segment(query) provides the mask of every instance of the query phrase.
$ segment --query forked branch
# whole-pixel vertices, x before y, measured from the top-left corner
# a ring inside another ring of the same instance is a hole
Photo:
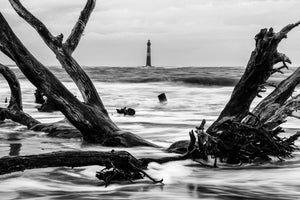
[[[77,62],[71,55],[79,43],[80,39],[90,15],[95,5],[95,0],[88,0],[88,1],[77,22],[73,29],[72,33],[65,44],[62,43],[63,37],[62,33],[59,36],[55,37],[50,33],[48,29],[43,23],[27,10],[25,8],[20,2],[19,0],[10,0],[11,4],[17,13],[37,31],[43,40],[56,56],[62,66],[66,71],[78,87],[85,102],[86,103],[92,106],[95,106],[102,111],[105,116],[109,117],[107,112],[97,91],[94,85],[88,76],[85,72]]]
[[[82,11],[74,27],[73,28],[71,33],[64,44],[66,49],[68,49],[68,50],[71,55],[74,50],[75,50],[79,43],[82,35],[85,29],[86,25],[93,10],[95,6],[96,0],[87,0],[87,2],[84,9]]]
[[[15,10],[18,14],[20,16],[32,26],[39,34],[43,36],[42,38],[45,42],[52,50],[57,47],[57,39],[53,36],[45,25],[38,19],[32,14],[21,4],[19,0],[9,0],[10,3]]]
[[[281,40],[285,37],[287,33],[300,24],[300,22],[296,22],[298,23],[288,25],[278,32],[279,33],[274,33],[273,28],[268,29],[262,29],[255,37],[255,42],[256,42],[254,51],[252,53],[244,73],[240,80],[233,90],[230,100],[222,111],[217,120],[209,127],[208,132],[216,132],[219,125],[228,120],[240,122],[248,115],[250,106],[255,98],[260,96],[261,88],[265,84],[269,78],[274,72],[274,65],[277,63],[282,62],[286,68],[286,63],[291,63],[290,59],[285,55],[277,51],[277,47]]]

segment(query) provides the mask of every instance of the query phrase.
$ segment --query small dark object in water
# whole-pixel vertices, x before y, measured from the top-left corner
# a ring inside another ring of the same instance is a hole
[[[8,103],[8,100],[6,96],[5,101],[5,103]]]
[[[166,93],[160,93],[162,94],[158,95],[158,100],[159,98],[160,103],[166,103],[167,102],[167,98],[165,94]]]
[[[58,106],[48,99],[45,100],[45,101],[38,109],[39,112],[48,112],[59,111]]]
[[[42,104],[46,103],[45,102],[45,100],[44,97],[43,99],[44,95],[41,91],[40,92],[37,88],[34,94],[35,96],[35,103]]]
[[[135,114],[135,110],[133,108],[129,108],[123,107],[125,108],[117,109],[116,108],[117,112],[117,113],[127,115],[134,116]]]
[[[1,113],[0,111],[0,122],[1,124],[3,120],[4,121],[6,118],[3,112]]]

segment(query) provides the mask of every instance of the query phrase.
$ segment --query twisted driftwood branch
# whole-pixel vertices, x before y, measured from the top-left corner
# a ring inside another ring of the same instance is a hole
[[[0,108],[0,117],[2,120],[6,119],[10,119],[19,123],[25,125],[29,128],[30,128],[40,123],[40,122],[36,120],[24,112],[23,113],[21,90],[19,82],[17,78],[13,72],[6,66],[0,64],[0,72],[7,81],[9,85],[11,92],[11,96],[8,107],[6,108]]]
[[[78,64],[66,49],[68,45],[60,45],[60,41],[62,41],[62,37],[53,37],[44,24],[42,24],[39,20],[26,10],[18,0],[10,0],[11,4],[18,13],[23,18],[36,29],[45,42],[56,55],[57,58],[67,70],[71,70],[68,72],[83,94],[86,103],[81,102],[63,86],[63,84],[44,66],[28,51],[13,32],[2,15],[0,15],[0,23],[2,24],[0,28],[0,42],[1,50],[9,54],[9,57],[13,58],[17,65],[28,79],[54,103],[58,108],[66,117],[70,123],[80,131],[85,141],[91,143],[96,143],[108,146],[157,146],[129,132],[121,131],[119,128],[109,117],[102,103],[98,94],[89,78]],[[88,2],[84,12],[88,13],[85,17],[89,18],[89,12],[92,11],[94,2]],[[81,37],[77,33],[83,32],[82,28],[78,27],[81,31],[76,31],[77,37]]]
[[[18,14],[36,30],[43,40],[53,52],[63,67],[70,76],[75,83],[79,89],[85,102],[90,105],[95,106],[102,111],[105,116],[109,118],[106,110],[94,85],[88,76],[76,61],[71,55],[71,54],[76,48],[80,40],[80,39],[90,15],[95,5],[95,1],[88,0],[86,5],[73,29],[71,34],[64,45],[63,42],[63,36],[62,34],[56,37],[53,36],[45,25],[38,19],[33,15],[21,4],[19,0],[9,0],[12,6]]]
[[[274,33],[273,28],[268,29],[262,29],[255,37],[256,44],[255,45],[255,49],[252,53],[244,73],[240,80],[235,87],[232,93],[230,100],[220,114],[217,120],[209,127],[208,132],[215,132],[220,124],[229,119],[235,121],[241,122],[249,113],[249,109],[251,104],[256,96],[260,97],[259,93],[262,91],[262,87],[267,81],[269,77],[273,74],[274,70],[273,66],[278,63],[282,62],[284,66],[287,63],[291,63],[290,59],[285,55],[277,51],[278,44],[280,43],[282,39],[286,37],[287,33],[300,24],[298,23],[288,25],[282,29],[278,33]]]

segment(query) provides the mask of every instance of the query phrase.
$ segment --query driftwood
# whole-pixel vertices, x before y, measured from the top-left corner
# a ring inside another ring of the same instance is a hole
[[[294,73],[280,83],[273,91],[273,92],[260,102],[252,111],[253,115],[248,116],[244,121],[245,123],[250,125],[254,125],[258,123],[263,124],[268,124],[268,128],[270,129],[274,128],[284,122],[285,122],[285,118],[291,115],[292,111],[297,111],[300,107],[299,94],[295,99],[292,95],[294,91],[296,86],[300,83],[300,67]],[[281,120],[277,119],[275,118],[281,118]],[[259,120],[256,118],[259,117]]]
[[[298,148],[294,145],[295,140],[297,140],[300,135],[300,131],[288,138],[282,138],[278,136],[283,130],[279,127],[273,130],[268,129],[263,126],[254,127],[243,123],[228,120],[220,125],[218,135],[213,135],[196,129],[195,133],[198,138],[198,143],[194,147],[195,151],[194,158],[199,158],[205,160],[209,156],[221,162],[224,162],[230,164],[234,164],[253,163],[270,161],[274,157],[281,160],[292,157],[292,153]],[[194,132],[190,133],[194,135]]]
[[[0,119],[2,120],[6,119],[10,119],[19,123],[25,125],[29,128],[30,128],[40,123],[40,122],[36,120],[24,112],[23,113],[22,100],[21,91],[19,82],[16,77],[14,73],[7,67],[3,65],[0,64],[0,72],[4,77],[7,81],[11,90],[11,96],[8,107],[6,108],[0,108]]]
[[[133,108],[129,108],[123,107],[124,108],[116,109],[116,110],[118,114],[121,114],[133,116],[135,115],[135,110]]]
[[[0,72],[7,81],[11,90],[11,96],[9,104],[7,108],[0,108],[0,120],[10,119],[23,125],[27,126],[28,129],[36,131],[42,131],[48,133],[48,135],[52,137],[71,138],[82,137],[80,132],[65,120],[61,122],[51,123],[42,123],[32,117],[28,114],[23,111],[21,91],[20,85],[14,73],[6,66],[0,64]]]
[[[45,102],[44,96],[45,97],[43,93],[37,89],[36,90],[34,94],[35,96],[35,103],[40,104],[46,103]]]
[[[206,132],[197,128],[195,132],[198,139],[198,144],[194,147],[197,151],[197,157],[204,159],[207,155],[222,162],[233,164],[244,163],[251,163],[257,160],[270,160],[272,156],[281,159],[287,158],[292,156],[292,152],[298,149],[294,146],[294,142],[300,136],[299,132],[287,139],[278,136],[283,130],[279,125],[285,122],[286,118],[296,111],[300,108],[300,101],[299,94],[295,99],[292,95],[296,87],[300,82],[300,67],[291,75],[280,83],[273,92],[264,99],[250,113],[250,106],[255,97],[261,97],[260,92],[265,92],[268,78],[274,73],[279,72],[284,68],[288,68],[287,63],[291,63],[290,59],[285,55],[277,51],[277,48],[282,39],[287,37],[287,33],[300,24],[299,22],[285,26],[279,33],[274,33],[272,28],[268,29],[263,29],[255,36],[256,45],[255,49],[252,53],[244,74],[233,90],[230,100],[222,111],[217,120],[208,128]],[[178,142],[168,149],[171,151],[182,148]],[[274,68],[274,64],[282,62],[283,66],[278,68]],[[194,134],[194,131],[189,134]]]
[[[35,96],[35,103],[41,104],[41,106],[37,107],[38,111],[43,112],[48,112],[59,111],[58,105],[57,107],[56,104],[52,102],[41,92],[37,89],[34,94]]]
[[[250,106],[253,101],[255,97],[261,97],[259,93],[266,91],[265,86],[269,77],[274,73],[279,71],[283,68],[281,67],[275,70],[274,65],[281,62],[282,62],[284,68],[288,68],[287,67],[286,63],[291,63],[290,59],[284,54],[278,52],[277,48],[279,44],[283,39],[287,37],[288,32],[300,24],[300,22],[296,22],[298,23],[288,25],[278,32],[279,33],[274,33],[272,28],[268,29],[262,29],[259,34],[257,34],[255,38],[256,44],[255,50],[252,52],[251,56],[244,73],[240,80],[235,87],[233,91],[230,99],[216,121],[209,127],[208,132],[213,132],[217,129],[218,125],[227,120],[242,121],[249,113]],[[291,84],[293,85],[285,88],[289,92],[294,90],[295,84]]]
[[[4,18],[0,13],[0,21],[1,25],[0,30],[0,50],[13,60],[27,78],[35,87],[46,95],[49,100],[55,104],[73,126],[80,131],[85,142],[102,144],[108,146],[157,146],[136,135],[125,131],[120,130],[118,126],[111,120],[93,84],[90,79],[80,66],[71,55],[76,48],[79,42],[85,26],[93,9],[95,4],[95,0],[88,0],[85,7],[82,12],[70,35],[64,43],[63,40],[63,35],[53,36],[44,24],[23,7],[19,0],[9,0],[16,12],[36,30],[44,41],[57,57],[63,67],[74,81],[81,92],[85,103],[80,102],[54,75],[31,54],[16,36]]]
[[[150,162],[164,163],[166,162],[187,159],[187,157],[180,156],[166,157],[159,159],[148,158],[138,159],[126,151],[115,151],[113,150],[108,152],[96,151],[64,151],[33,155],[4,157],[0,158],[0,175],[32,169],[38,168],[59,167],[79,167],[93,165],[105,166],[102,170],[96,173],[96,177],[101,180],[104,181],[106,186],[113,180],[127,180],[131,181],[135,179],[140,179],[146,177],[155,183],[160,183],[164,180],[156,180],[149,175],[144,171]]]

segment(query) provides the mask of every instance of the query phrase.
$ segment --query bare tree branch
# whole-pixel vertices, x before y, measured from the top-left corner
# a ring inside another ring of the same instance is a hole
[[[0,64],[0,72],[7,81],[9,85],[11,92],[11,96],[9,106],[6,108],[1,108],[1,110],[0,115],[2,120],[6,119],[10,119],[28,127],[29,128],[31,128],[36,125],[40,123],[40,122],[36,120],[29,115],[22,111],[22,101],[21,90],[19,82],[17,78],[13,72],[6,66]]]
[[[72,53],[76,48],[80,41],[82,35],[85,29],[86,25],[93,10],[95,6],[96,0],[87,0],[87,2],[84,9],[82,11],[80,15],[78,20],[73,28],[71,33],[68,38],[64,44],[66,49],[68,49],[69,53],[72,54]]]
[[[290,24],[281,29],[281,31],[280,32],[276,34],[276,41],[277,39],[279,43],[282,39],[283,39],[287,37],[287,35],[289,32],[300,24],[300,21],[297,22],[293,24]]]
[[[10,52],[8,50],[7,52],[7,48],[6,50],[3,46],[0,45],[0,51],[1,51],[8,57],[12,60],[14,60]]]
[[[53,50],[55,47],[56,49],[58,44],[57,42],[57,38],[53,36],[45,25],[38,19],[32,14],[21,4],[19,0],[9,0],[10,3],[15,10],[18,14],[21,17],[31,25],[39,34],[43,36],[42,38],[47,45]]]
[[[1,64],[0,65],[0,72],[4,77],[7,81],[9,85],[11,92],[11,96],[9,106],[10,107],[16,106],[18,109],[22,110],[22,98],[20,86],[19,82],[16,76],[15,75],[8,67]]]
[[[300,108],[300,95],[297,96],[289,100],[283,104],[283,105],[276,109],[274,113],[269,118],[265,123],[264,126],[270,129],[276,128],[276,127],[285,122],[287,117],[292,116],[293,118],[293,112],[299,110]]]
[[[83,166],[96,165],[105,166],[109,159],[113,160],[117,159],[128,158],[128,159],[132,158],[136,159],[132,155],[124,151],[117,152],[111,153],[113,152],[82,151],[59,151],[61,152],[56,152],[36,155],[32,155],[12,157],[6,157],[0,158],[0,175],[19,171],[23,171],[27,169],[41,168],[54,167],[60,167],[64,166],[69,167],[79,167]],[[143,164],[137,160],[135,161],[139,164]]]
[[[88,104],[96,107],[101,110],[106,117],[109,117],[107,112],[97,91],[94,85],[88,76],[85,72],[76,61],[70,54],[72,51],[69,47],[74,50],[77,46],[84,28],[82,25],[78,25],[82,22],[78,22],[70,37],[67,45],[62,45],[62,34],[56,37],[51,34],[45,25],[28,11],[24,7],[19,0],[10,0],[11,4],[17,13],[36,30],[44,41],[48,46],[54,53],[62,66],[73,80],[79,89],[84,100]],[[88,1],[86,7],[83,12],[81,16],[86,24],[89,18],[90,12],[92,12],[95,2],[96,1]]]
[[[81,132],[85,142],[101,144],[105,146],[121,146],[125,147],[140,146],[157,146],[134,134],[125,131],[121,131],[119,127],[111,120],[107,113],[95,106],[95,104],[89,104],[80,102],[56,77],[29,52],[14,33],[1,13],[0,14],[0,45],[7,51],[11,53],[11,56],[14,60],[19,68],[30,82],[34,85],[50,99],[66,117],[71,124]],[[71,62],[69,66],[74,67],[74,75],[77,72],[72,62],[77,62],[65,51],[60,51],[57,57],[65,62]],[[80,79],[83,85],[86,83],[79,73]]]
[[[282,35],[286,34],[295,27],[299,25],[300,22],[289,25],[284,28],[278,33],[274,33],[273,28],[268,29],[262,29],[255,37],[255,43],[256,41],[254,52],[253,50],[247,65],[244,73],[240,80],[233,90],[230,100],[220,114],[217,120],[208,128],[207,132],[212,132],[217,129],[219,125],[228,120],[231,120],[240,122],[248,115],[250,106],[256,97],[261,97],[259,93],[262,92],[261,87],[266,83],[269,78],[274,72],[274,65],[279,62],[283,62],[284,66],[287,63],[291,63],[290,59],[285,55],[281,53],[278,53],[277,49],[278,45],[281,40]]]
[[[273,118],[273,115],[282,107],[285,103],[291,96],[293,94],[294,90],[296,87],[300,82],[300,68],[297,69],[297,70],[284,80],[265,98],[253,109],[252,113],[256,115],[257,116],[259,116],[260,120],[259,122],[263,124],[271,118]],[[244,123],[254,125],[257,120],[250,116],[244,120]],[[288,107],[291,108],[291,106]],[[280,111],[283,112],[285,111]]]

